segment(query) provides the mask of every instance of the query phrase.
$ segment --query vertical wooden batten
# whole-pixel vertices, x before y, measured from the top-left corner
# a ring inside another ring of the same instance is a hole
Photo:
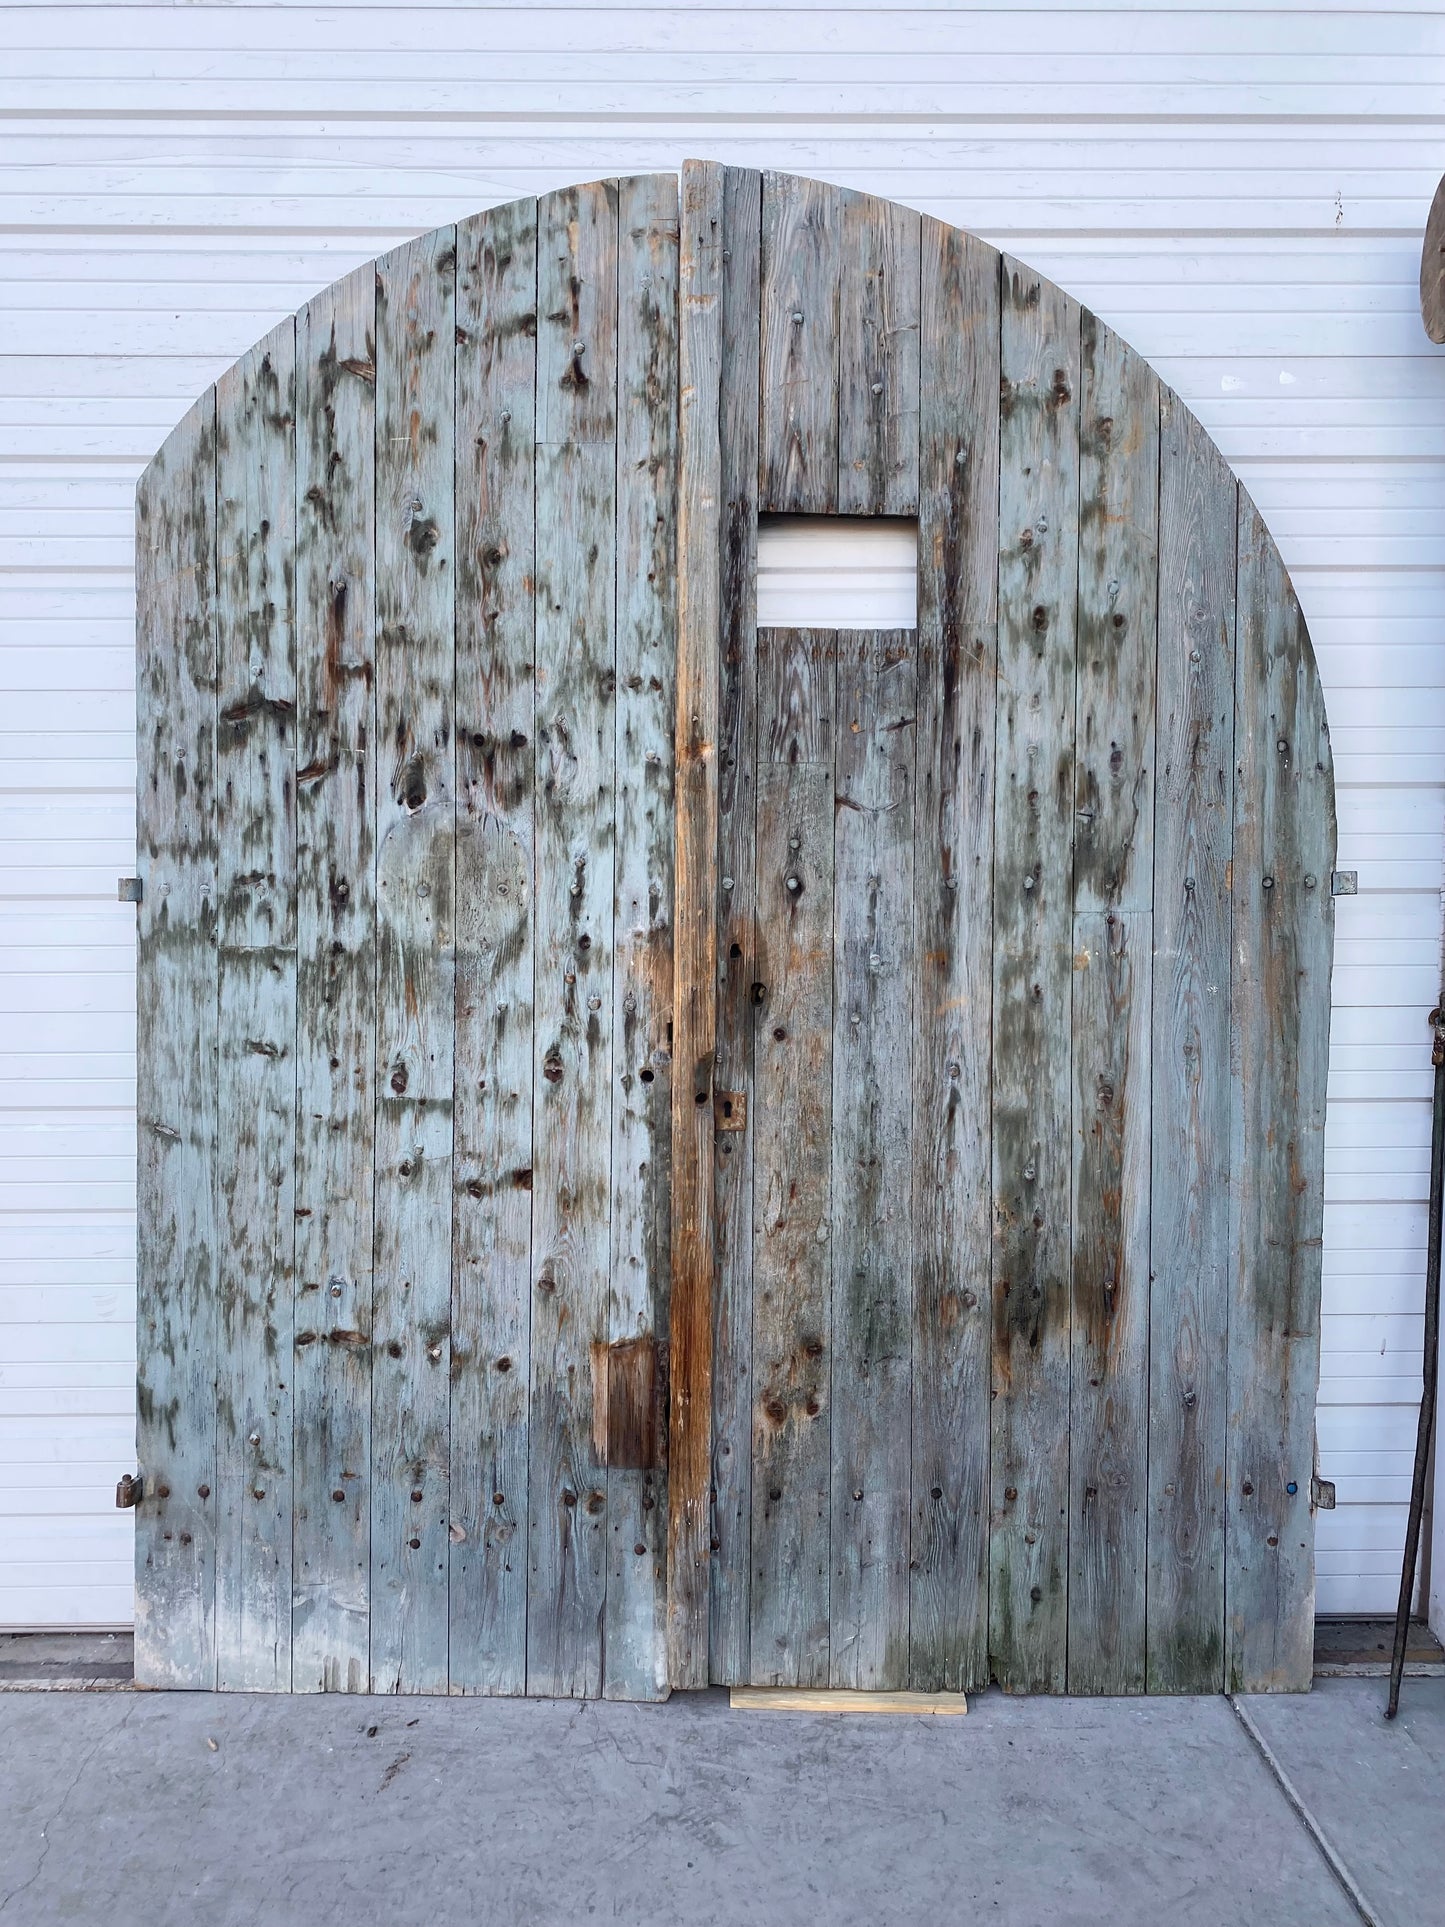
[[[927,218],[922,225],[919,549],[914,889],[915,998],[913,1172],[914,1299],[909,1684],[918,1691],[968,1690],[988,1684],[989,1444],[991,1396],[991,1126],[993,883],[999,483],[999,257],[986,244]]]
[[[296,1297],[292,1413],[293,1486],[292,1690],[365,1692],[369,1680],[373,1165],[370,1124],[375,1112],[376,954],[375,833],[377,768],[374,695],[375,271],[369,264],[307,305],[297,320],[297,1017]]]
[[[720,660],[720,557],[722,486],[720,402],[723,359],[723,169],[689,161],[683,171],[680,223],[679,453],[672,1123],[673,1192],[671,1262],[669,1475],[667,1581],[667,1657],[670,1685],[694,1690],[708,1685],[714,1228],[712,1104],[717,1018],[718,683]]]
[[[295,325],[288,318],[217,383],[216,505],[218,669],[217,743],[219,1004],[217,1121],[219,1367],[217,1389],[217,1663],[221,1688],[287,1689],[292,1670],[292,1401],[294,1310],[297,980],[295,555],[296,523]]]
[[[617,663],[613,1024],[611,1239],[606,1337],[624,1360],[641,1342],[652,1361],[668,1334],[671,1214],[672,958],[677,551],[678,183],[672,175],[648,175],[618,183]],[[667,1480],[655,1452],[651,1465],[609,1465],[604,1692],[611,1698],[646,1699],[667,1696],[666,1623]]]
[[[840,246],[837,401],[838,513],[858,515],[914,515],[919,507],[921,217],[914,211],[871,196],[834,193]]]
[[[912,929],[917,692],[914,632],[852,633],[838,636],[834,749],[832,972],[832,1208],[828,1242],[832,1265],[830,1684],[852,1690],[887,1689],[907,1675],[909,1645],[912,1367],[914,1265],[911,1187],[900,1180],[912,1170],[915,1097]]]
[[[757,967],[759,984],[754,1072],[753,1380],[750,1671],[753,1685],[824,1686],[830,1679],[832,1545],[833,1227],[835,749],[837,640],[832,631],[766,630],[758,632]]]
[[[142,895],[137,914],[137,1455],[144,1491],[136,1522],[135,1678],[140,1685],[180,1689],[216,1687],[218,1274],[216,1061],[218,1013],[216,755],[218,652],[216,609],[215,392],[209,389],[178,425],[142,476],[137,495],[137,852]]]
[[[996,738],[993,988],[993,1184],[995,1219],[992,1288],[994,1337],[991,1489],[990,1645],[995,1676],[1011,1691],[1062,1691],[1066,1673],[1070,1338],[1070,954],[1074,807],[1075,647],[1078,536],[1079,308],[1021,263],[1002,257],[999,560],[999,693]]]
[[[1079,603],[1076,675],[1072,1058],[1073,1130],[1068,1687],[1071,1692],[1140,1692],[1144,1689],[1148,1420],[1151,982],[1159,488],[1159,387],[1148,365],[1087,310],[1081,316]]]
[[[376,462],[377,921],[378,935],[376,1076],[370,1668],[372,1691],[445,1692],[448,1673],[449,1443],[455,972],[454,933],[454,538],[455,234],[446,228],[396,250],[377,263]]]
[[[557,1697],[595,1697],[602,1693],[607,1566],[607,1475],[594,1450],[590,1346],[606,1332],[609,1294],[614,1032],[615,872],[618,193],[607,181],[547,196],[538,203],[538,304],[536,534],[536,876],[545,882],[537,897],[534,980],[534,1141],[527,1655],[527,1691]]]
[[[1230,1691],[1304,1690],[1310,1682],[1313,1650],[1313,1419],[1318,1382],[1325,1127],[1336,832],[1328,726],[1308,633],[1283,564],[1255,506],[1239,489],[1234,741],[1233,940],[1231,967],[1231,1199],[1225,1534],[1225,1680]]]
[[[756,171],[723,169],[721,290],[722,363],[719,381],[720,553],[717,778],[718,787],[716,1088],[741,1100],[745,1116],[757,1118],[753,1098],[759,988],[757,933],[758,680],[756,615],[757,513],[759,464],[761,177]],[[716,1133],[714,1165],[714,1253],[710,1677],[714,1683],[746,1683],[750,1675],[753,1374],[753,1253],[755,1129]]]
[[[838,509],[839,419],[839,312],[842,232],[840,191],[825,184],[767,172],[762,187],[761,309],[761,401],[759,505],[764,511],[830,513]],[[861,313],[855,335],[862,352]]]
[[[456,1006],[450,1424],[449,1675],[452,1691],[521,1694],[525,1689],[529,1527],[528,1438],[532,1274],[536,716],[534,580],[537,208],[529,199],[465,221],[457,229],[456,473]]]
[[[1235,666],[1235,555],[1238,484],[1194,417],[1166,390],[1161,405],[1153,986],[1150,1261],[1149,1508],[1146,1597],[1146,1685],[1149,1692],[1217,1692],[1223,1686],[1225,1374],[1228,1323],[1230,987]]]

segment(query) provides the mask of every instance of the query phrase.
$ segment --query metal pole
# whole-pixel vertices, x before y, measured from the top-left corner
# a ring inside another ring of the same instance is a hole
[[[1397,1713],[1418,1562],[1419,1545],[1437,1397],[1442,1223],[1442,1194],[1445,1190],[1445,1008],[1438,1008],[1429,1016],[1435,1035],[1432,1057],[1434,1083],[1423,1362],[1423,1381],[1410,1504],[1395,1627],[1386,1718],[1393,1719]]]

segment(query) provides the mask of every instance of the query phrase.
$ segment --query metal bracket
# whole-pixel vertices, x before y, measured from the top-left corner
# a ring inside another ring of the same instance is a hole
[[[747,1125],[747,1093],[743,1091],[729,1091],[715,1090],[714,1095],[715,1129],[719,1132],[743,1132]]]
[[[139,904],[143,899],[143,880],[137,877],[120,877],[117,882],[117,896],[119,901]]]
[[[117,1509],[128,1509],[136,1507],[141,1501],[144,1495],[144,1482],[141,1474],[127,1474],[122,1476],[117,1484],[115,1501]]]
[[[1358,894],[1358,872],[1354,870],[1336,870],[1331,873],[1331,894],[1336,897]]]
[[[1323,1479],[1317,1474],[1311,1478],[1311,1505],[1320,1510],[1334,1510],[1336,1506],[1336,1487],[1333,1481]]]

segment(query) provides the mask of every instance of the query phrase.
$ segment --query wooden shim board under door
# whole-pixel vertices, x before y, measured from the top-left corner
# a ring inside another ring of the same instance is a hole
[[[764,1688],[731,1688],[730,1708],[742,1712],[775,1711],[807,1713],[936,1716],[961,1716],[968,1712],[966,1698],[962,1693],[933,1693],[909,1690],[877,1691],[836,1689]]]

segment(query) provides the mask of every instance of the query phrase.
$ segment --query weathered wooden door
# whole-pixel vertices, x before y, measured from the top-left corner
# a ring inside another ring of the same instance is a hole
[[[1303,622],[1272,540],[1208,437],[1133,351],[1039,275],[965,234],[887,203],[789,177],[696,165],[683,176],[681,573],[671,1612],[673,1678],[869,1687],[1173,1692],[1309,1684],[1313,1588],[1310,1478],[1317,1361],[1334,813],[1325,715]],[[918,517],[918,618],[912,633],[758,630],[753,603],[758,516],[764,513]]]
[[[1316,1378],[1334,814],[1324,711],[1299,608],[1261,520],[1198,425],[1125,344],[1040,277],[967,235],[884,202],[785,177],[694,164],[673,176],[594,184],[494,211],[411,243],[324,292],[229,370],[169,439],[139,489],[139,1460],[137,1675],[145,1685],[655,1696],[710,1680],[1101,1692],[1307,1685],[1312,1611],[1311,1426]],[[900,629],[757,627],[759,514],[916,518],[917,623]]]
[[[256,347],[191,411],[140,486],[140,1507],[137,1532],[137,1677],[149,1685],[654,1695],[666,1692],[662,1621],[666,1498],[646,1409],[667,1317],[676,343],[677,182],[668,176],[593,185],[491,212],[409,244],[328,290]]]

